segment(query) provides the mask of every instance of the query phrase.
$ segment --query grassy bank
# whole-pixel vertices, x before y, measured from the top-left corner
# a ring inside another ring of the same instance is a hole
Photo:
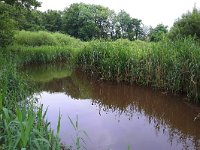
[[[7,53],[5,54],[1,48],[0,59],[0,103],[0,149],[12,150],[17,149],[28,149],[32,150],[37,149],[49,149],[53,150],[60,149],[60,142],[58,137],[59,129],[59,122],[58,125],[58,129],[56,133],[50,129],[50,125],[45,119],[45,112],[43,116],[43,106],[36,106],[36,99],[32,96],[34,92],[33,86],[17,71],[16,66],[16,60],[9,56],[13,56]]]

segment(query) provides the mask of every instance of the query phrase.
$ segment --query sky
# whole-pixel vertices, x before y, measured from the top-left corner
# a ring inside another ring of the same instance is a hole
[[[195,4],[198,9],[200,9],[200,0],[38,0],[42,2],[42,7],[39,8],[39,10],[44,11],[49,9],[56,10],[64,10],[65,8],[70,6],[70,4],[74,3],[78,3],[82,2],[88,4],[96,4],[104,6],[109,8],[115,11],[115,12],[119,12],[120,10],[124,10],[128,13],[134,18],[141,19],[144,25],[149,26],[155,27],[158,24],[162,23],[167,26],[171,27],[176,19],[180,17],[181,17],[182,14],[192,10]]]

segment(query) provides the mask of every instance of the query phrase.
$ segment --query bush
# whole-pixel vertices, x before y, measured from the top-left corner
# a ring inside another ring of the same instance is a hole
[[[198,9],[194,7],[192,12],[189,12],[183,15],[182,16],[181,18],[176,21],[175,22],[173,26],[170,31],[169,36],[169,37],[173,39],[176,38],[192,36],[194,36],[199,39],[200,39],[200,10],[198,10]]]

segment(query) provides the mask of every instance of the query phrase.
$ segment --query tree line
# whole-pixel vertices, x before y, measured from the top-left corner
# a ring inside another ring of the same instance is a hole
[[[200,12],[195,6],[192,12],[189,12],[185,14],[180,18],[175,21],[174,25],[171,29],[169,33],[166,25],[159,24],[154,28],[148,27],[143,24],[141,19],[133,18],[129,15],[126,11],[122,10],[118,13],[116,13],[112,10],[106,7],[99,5],[88,4],[80,3],[75,3],[71,5],[63,11],[49,10],[42,12],[36,9],[42,5],[36,0],[3,0],[5,1],[0,0],[0,32],[1,46],[3,43],[9,43],[12,39],[6,38],[12,35],[12,29],[16,28],[20,30],[27,30],[32,31],[45,30],[53,32],[58,32],[65,33],[85,41],[96,39],[115,40],[121,38],[125,38],[131,40],[141,40],[152,41],[156,42],[162,39],[166,35],[172,38],[177,37],[181,37],[191,35],[200,38]]]

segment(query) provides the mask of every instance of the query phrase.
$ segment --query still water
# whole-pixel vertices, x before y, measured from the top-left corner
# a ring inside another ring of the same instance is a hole
[[[128,85],[123,83],[118,84],[110,82],[104,82],[86,77],[84,74],[79,71],[72,71],[66,66],[62,64],[57,65],[41,66],[29,66],[23,69],[32,79],[38,87],[36,94],[39,99],[39,103],[43,104],[46,109],[48,106],[47,120],[50,121],[52,129],[56,130],[59,111],[62,116],[60,138],[62,143],[69,146],[71,144],[75,150],[75,142],[77,137],[81,137],[81,149],[96,150],[127,150],[129,146],[131,150],[200,150],[200,120],[193,121],[195,117],[200,111],[200,107],[185,102],[184,98],[148,88],[141,87],[134,85]],[[78,117],[78,131],[75,130],[68,117],[70,117],[75,124],[77,115]],[[83,132],[86,131],[87,135]]]

